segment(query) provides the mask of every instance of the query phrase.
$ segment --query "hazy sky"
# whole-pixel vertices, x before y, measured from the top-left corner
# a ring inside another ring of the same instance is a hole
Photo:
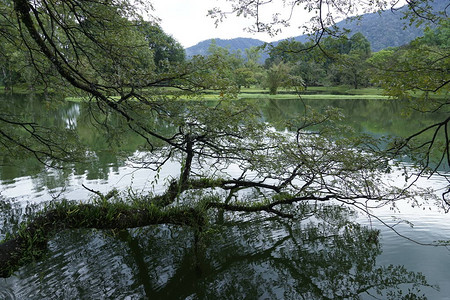
[[[219,1],[215,0],[152,0],[155,10],[153,14],[161,19],[161,24],[164,31],[172,36],[185,47],[193,46],[201,41],[212,38],[220,38],[227,39],[239,37],[247,37],[256,38],[265,41],[271,41],[301,35],[302,31],[297,27],[308,18],[296,18],[298,24],[283,30],[283,32],[275,37],[271,37],[267,34],[256,34],[248,33],[242,29],[250,24],[248,20],[241,18],[229,17],[216,28],[213,19],[207,16],[208,9],[227,3],[223,0]]]

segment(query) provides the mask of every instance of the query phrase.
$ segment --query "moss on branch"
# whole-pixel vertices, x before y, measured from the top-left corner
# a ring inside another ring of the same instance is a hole
[[[138,207],[120,202],[105,205],[77,204],[63,201],[46,210],[30,222],[22,226],[18,233],[0,243],[0,277],[8,277],[21,266],[41,256],[46,249],[48,239],[57,232],[66,229],[88,228],[99,229],[123,229],[162,224],[170,224],[186,226],[202,227],[206,221],[201,211],[191,208],[173,208],[161,209],[154,205],[148,205],[144,207]]]

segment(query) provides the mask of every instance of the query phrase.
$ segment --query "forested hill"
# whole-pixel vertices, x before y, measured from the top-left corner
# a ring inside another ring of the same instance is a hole
[[[186,49],[186,55],[189,57],[195,55],[206,55],[210,44],[214,40],[215,40],[217,46],[227,48],[232,52],[239,50],[244,51],[244,49],[259,46],[263,44],[264,42],[260,40],[256,39],[248,38],[235,38],[233,39],[211,39],[203,41],[193,46]]]
[[[405,28],[405,20],[402,20],[402,10],[406,9],[404,6],[400,11],[385,11],[380,14],[376,13],[368,14],[364,15],[361,21],[357,21],[349,22],[347,19],[338,23],[339,27],[348,29],[351,31],[351,35],[357,32],[361,32],[368,39],[371,44],[372,50],[375,52],[388,47],[395,47],[403,45],[418,37],[423,35],[424,26],[419,27],[411,26]],[[448,0],[434,0],[434,2],[430,3],[435,11],[444,11],[448,4]]]
[[[351,35],[357,32],[361,32],[370,41],[373,52],[389,47],[394,47],[404,45],[423,34],[423,27],[418,28],[414,26],[408,27],[404,29],[405,21],[401,19],[402,16],[401,11],[385,11],[380,14],[376,13],[369,14],[365,14],[361,21],[353,21],[343,20],[337,24],[339,27],[351,30]],[[219,39],[215,39],[217,46],[229,48],[231,52],[235,51],[239,49],[243,52],[247,48],[261,45],[265,42],[257,39],[247,38],[237,38],[227,40]],[[210,39],[199,43],[186,49],[186,55],[189,57],[195,55],[205,55],[212,40]],[[443,11],[448,4],[447,0],[436,0],[431,3],[436,11]],[[305,35],[294,37],[295,40],[304,42],[308,39]]]

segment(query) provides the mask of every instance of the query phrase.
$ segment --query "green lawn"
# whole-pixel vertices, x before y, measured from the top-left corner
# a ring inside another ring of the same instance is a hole
[[[388,96],[383,95],[383,90],[379,88],[368,88],[354,89],[347,86],[321,87],[308,87],[306,91],[302,91],[298,94],[292,91],[280,89],[277,95],[270,95],[267,89],[255,88],[242,88],[238,96],[241,99],[299,99],[300,97],[304,99],[387,99]],[[212,99],[217,95],[209,95],[205,98]]]
[[[242,88],[240,93],[238,95],[238,99],[299,99],[300,96],[303,99],[387,99],[388,97],[383,94],[383,90],[379,88],[368,88],[354,89],[348,86],[339,86],[325,87],[322,86],[318,87],[308,87],[306,91],[301,91],[300,95],[292,91],[281,89],[280,88],[277,95],[270,95],[268,89],[263,89],[258,87]],[[199,98],[207,100],[215,100],[219,99],[218,92],[212,91],[204,94]],[[29,94],[30,92],[27,86],[18,85],[13,88],[14,94]],[[67,97],[66,100],[79,102],[85,100],[84,98],[76,97]],[[0,86],[0,94],[7,93],[2,86]]]

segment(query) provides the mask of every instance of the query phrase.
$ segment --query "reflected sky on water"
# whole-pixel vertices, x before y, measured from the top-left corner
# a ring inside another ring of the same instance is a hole
[[[169,226],[158,226],[118,233],[83,230],[61,232],[50,241],[48,255],[40,261],[20,269],[16,276],[0,281],[0,298],[13,299],[153,299],[325,299],[360,297],[371,299],[365,291],[370,282],[380,285],[380,279],[392,278],[422,280],[409,272],[422,272],[430,284],[439,284],[440,292],[428,286],[420,289],[431,299],[449,299],[450,251],[444,247],[422,246],[399,236],[379,222],[364,215],[354,215],[343,210],[316,221],[313,226],[307,222],[295,223],[277,220],[263,214],[251,223],[245,215],[234,216],[226,215],[212,223],[211,230],[198,239],[192,229]],[[8,103],[11,114],[27,110],[36,117],[47,116],[46,122],[80,130],[80,135],[87,141],[96,141],[92,144],[93,158],[90,164],[73,166],[72,171],[46,169],[33,161],[25,159],[13,163],[4,158],[0,171],[1,196],[21,203],[48,201],[56,197],[86,201],[91,195],[81,184],[105,193],[112,188],[124,189],[131,186],[136,190],[162,192],[165,178],[179,174],[179,164],[171,161],[160,172],[160,182],[153,182],[156,172],[146,169],[135,168],[128,157],[141,154],[133,147],[143,142],[130,137],[128,148],[121,152],[107,151],[107,142],[96,136],[90,137],[91,129],[84,116],[86,112],[81,104],[67,103],[47,109],[37,100],[14,99],[13,106],[8,99],[2,99],[2,104]],[[375,135],[390,134],[403,136],[434,120],[420,120],[415,116],[399,119],[401,108],[396,102],[374,101],[325,101],[321,103],[308,103],[319,108],[328,105],[341,107],[357,130],[363,132],[371,132]],[[385,207],[373,213],[392,226],[402,219],[409,220],[395,226],[397,232],[425,243],[450,238],[450,221],[447,214],[431,209],[413,208],[407,204],[400,208],[400,213]],[[282,131],[281,121],[303,114],[303,104],[297,100],[261,101],[260,107],[264,120],[271,122]],[[433,177],[421,183],[439,189],[447,185],[441,177]],[[370,240],[371,228],[381,230],[379,244]],[[344,224],[355,219],[365,226],[352,228]],[[414,126],[406,125],[415,119]],[[373,288],[369,294],[377,294]],[[397,267],[386,268],[391,264]]]

